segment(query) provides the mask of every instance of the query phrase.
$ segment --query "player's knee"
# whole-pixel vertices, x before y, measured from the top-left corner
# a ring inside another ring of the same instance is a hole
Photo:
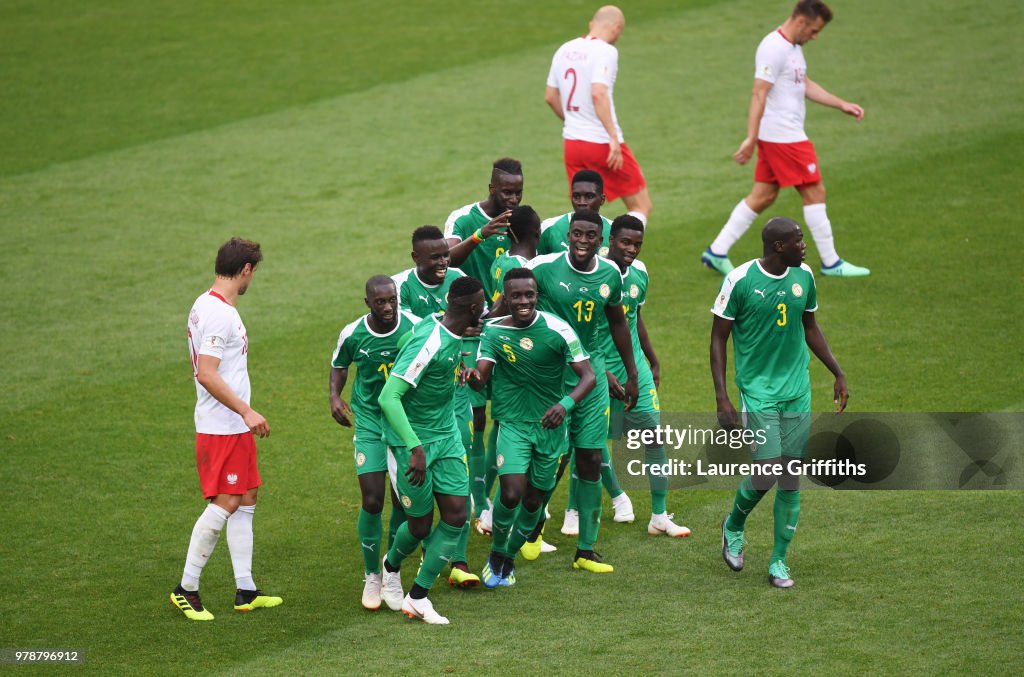
[[[502,486],[501,490],[500,499],[502,503],[506,508],[513,509],[521,502],[523,493],[521,487],[515,486]]]
[[[535,494],[531,492],[526,492],[522,499],[522,506],[525,511],[531,513],[536,511],[540,508],[543,501],[543,494]]]
[[[220,494],[210,502],[231,514],[237,511],[238,507],[241,505],[242,495]]]
[[[407,522],[410,533],[414,538],[421,540],[426,539],[429,535],[431,531],[432,519],[432,515],[425,518],[409,518]]]
[[[383,508],[383,498],[381,495],[373,493],[368,493],[363,495],[362,500],[362,509],[366,512],[372,514],[377,514],[381,512]]]

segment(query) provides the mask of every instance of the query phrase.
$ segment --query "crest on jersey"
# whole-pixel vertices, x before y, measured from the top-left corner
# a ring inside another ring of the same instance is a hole
[[[799,298],[803,295],[803,289],[801,285],[797,283],[793,283],[791,290],[793,295]]]
[[[606,246],[601,246],[598,251],[598,255],[602,257],[607,257],[607,256],[609,252],[609,248]]]
[[[527,351],[532,350],[534,344],[532,340],[528,337],[523,337],[519,342],[520,347]]]
[[[599,293],[602,298],[608,298],[610,294],[610,288],[608,284],[602,284],[599,289]]]
[[[498,454],[496,460],[496,464],[498,468],[502,467],[505,461],[504,457],[502,454]]]
[[[764,64],[761,69],[761,73],[765,76],[771,77],[773,73],[773,70],[770,64]]]
[[[412,502],[411,498],[406,495],[402,495],[400,500],[402,504],[405,508],[409,508],[412,506]]]
[[[629,294],[631,298],[636,299],[639,295],[639,289],[636,284],[632,284],[629,290]]]
[[[210,348],[216,348],[219,344],[223,344],[223,338],[213,335],[212,335],[205,338],[205,342],[207,343]]]
[[[226,475],[226,480],[229,485],[233,485],[237,484],[238,478],[237,474],[233,473]]]
[[[812,174],[815,173],[816,169],[816,163],[811,163],[807,165],[808,173]]]
[[[357,467],[362,467],[366,461],[366,457],[364,453],[358,452],[356,455],[356,463]]]

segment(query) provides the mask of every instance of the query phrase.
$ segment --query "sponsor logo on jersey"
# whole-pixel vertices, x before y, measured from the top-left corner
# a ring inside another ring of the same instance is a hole
[[[426,365],[426,364],[415,360],[405,375],[415,379]]]
[[[380,354],[381,357],[388,357],[391,353],[391,351],[385,350],[386,351],[381,351]]]
[[[498,468],[502,467],[505,461],[505,459],[503,455],[502,454],[498,454],[496,460],[496,464]]]
[[[366,457],[364,453],[358,452],[356,455],[356,461],[357,467],[362,467],[366,461]]]
[[[237,474],[231,473],[226,475],[226,480],[229,485],[233,485],[237,484],[238,478]]]
[[[599,293],[602,298],[608,298],[610,294],[610,288],[608,284],[602,284],[599,289]]]
[[[803,293],[803,289],[801,285],[795,282],[792,286],[791,290],[794,296],[798,298],[802,297]]]
[[[532,340],[528,337],[523,337],[519,343],[520,347],[527,351],[532,350],[534,344]]]
[[[425,303],[429,303],[430,302],[430,298],[420,295],[418,295],[418,298]]]
[[[400,500],[402,504],[406,509],[412,506],[412,502],[411,498],[406,495],[402,495]]]
[[[640,292],[638,287],[636,284],[632,284],[629,290],[630,297],[634,299],[638,297]]]
[[[559,284],[559,285],[564,287],[567,291],[571,292],[571,286],[566,282],[561,281],[557,283]]]
[[[500,335],[498,336],[499,340],[506,342],[510,342],[512,340],[509,336],[505,335]]]
[[[219,345],[223,345],[224,342],[222,338],[217,336],[206,336],[205,339],[205,343],[211,348],[215,348]]]
[[[358,349],[359,353],[364,355],[369,358],[371,355],[369,351],[365,349]]]
[[[765,290],[753,289],[754,294],[759,294],[763,299],[766,298],[765,294],[766,288]]]

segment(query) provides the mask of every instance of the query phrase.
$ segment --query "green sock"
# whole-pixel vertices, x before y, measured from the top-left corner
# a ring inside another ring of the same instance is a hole
[[[602,506],[601,497],[601,483],[597,480],[590,481],[579,477],[577,481],[577,493],[579,516],[579,526],[578,549],[583,550],[592,550],[598,536]]]
[[[668,477],[663,475],[648,474],[652,500],[652,514],[661,514],[667,512]],[[667,461],[667,456],[663,447],[647,447],[645,450],[645,463],[653,465],[664,465]]]
[[[569,470],[570,477],[569,480],[569,488],[567,504],[567,510],[578,510],[578,484],[579,480],[577,472],[575,453],[571,450],[572,457],[570,461]]]
[[[506,545],[509,539],[509,533],[515,520],[517,510],[518,506],[511,508],[505,506],[499,496],[494,502],[492,517],[492,543],[491,550],[502,555],[507,555],[506,549]]]
[[[400,567],[405,558],[415,553],[416,549],[420,545],[421,540],[412,535],[409,529],[407,522],[403,522],[396,532],[394,544],[389,549],[387,555],[388,562],[394,567]]]
[[[619,483],[611,462],[611,455],[607,445],[602,447],[601,464],[601,480],[605,489],[612,498],[616,498],[624,492]]]
[[[741,531],[744,529],[745,521],[748,515],[759,502],[766,492],[757,491],[754,487],[750,476],[746,476],[741,481],[734,500],[734,506],[727,523],[727,528],[732,531]]]
[[[425,589],[429,590],[440,573],[450,562],[456,562],[456,549],[463,533],[469,531],[468,521],[461,528],[452,526],[440,520],[429,538],[425,541],[426,545],[423,563],[415,579],[415,583]]]
[[[486,466],[483,431],[474,431],[471,452],[469,459],[470,479],[470,485],[474,508],[472,517],[479,517],[480,513],[486,508],[485,495]]]
[[[526,511],[524,507],[520,504],[519,510],[517,511],[510,535],[507,542],[506,551],[507,556],[514,559],[519,550],[529,537],[538,523],[543,513],[540,507],[531,513]]]
[[[498,472],[497,463],[497,441],[499,424],[492,421],[492,425],[488,437],[485,453],[485,496],[488,497],[492,496],[493,491]]]
[[[800,490],[785,490],[777,489],[774,504],[774,545],[770,562],[785,561],[788,548],[795,534],[800,510]]]
[[[452,563],[467,563],[467,550],[470,528],[470,523],[469,518],[471,514],[470,509],[470,497],[466,496],[467,521],[464,523],[466,528],[462,530],[457,542],[452,559]]]
[[[357,520],[357,527],[364,563],[365,574],[380,573],[381,561],[379,554],[382,532],[382,513],[371,514],[360,507]]]
[[[388,537],[387,549],[390,550],[395,541],[396,534],[400,526],[405,523],[407,519],[404,509],[399,506],[393,506],[389,520]]]

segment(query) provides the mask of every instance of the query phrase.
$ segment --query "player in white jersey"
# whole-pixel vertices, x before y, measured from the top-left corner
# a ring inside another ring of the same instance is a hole
[[[726,276],[734,267],[728,257],[729,248],[746,232],[758,215],[773,204],[781,187],[793,186],[802,196],[805,222],[813,237],[821,259],[823,275],[838,277],[862,277],[870,274],[870,270],[843,260],[836,251],[831,225],[826,212],[825,191],[813,145],[804,132],[805,99],[840,110],[860,121],[865,114],[862,107],[833,95],[808,77],[802,46],[815,38],[832,18],[832,11],[820,0],[799,0],[788,20],[762,40],[757,50],[754,86],[748,116],[747,135],[733,157],[740,164],[746,164],[753,156],[756,148],[758,154],[752,192],[736,205],[723,229],[700,258],[703,264]]]
[[[618,53],[615,44],[624,29],[626,19],[619,8],[609,5],[600,8],[590,22],[588,34],[565,43],[555,53],[548,75],[545,100],[557,117],[563,120],[564,161],[569,182],[578,170],[593,169],[599,172],[604,180],[605,193],[609,202],[621,197],[629,213],[646,222],[652,206],[642,170],[626,144],[615,113],[613,92],[618,70]]]
[[[247,291],[262,255],[259,243],[233,237],[219,249],[215,263],[216,278],[212,287],[198,298],[191,309],[187,324],[190,357],[197,390],[195,414],[196,436],[196,459],[203,496],[210,501],[194,526],[181,582],[170,596],[170,602],[192,620],[213,620],[213,615],[203,607],[198,591],[201,572],[226,525],[228,545],[236,580],[235,610],[241,612],[281,605],[282,598],[264,595],[252,579],[253,521],[258,488],[261,484],[257,463],[254,435],[265,437],[271,433],[266,419],[250,407],[250,384],[247,369],[248,340],[246,330],[235,307],[238,298]]]

